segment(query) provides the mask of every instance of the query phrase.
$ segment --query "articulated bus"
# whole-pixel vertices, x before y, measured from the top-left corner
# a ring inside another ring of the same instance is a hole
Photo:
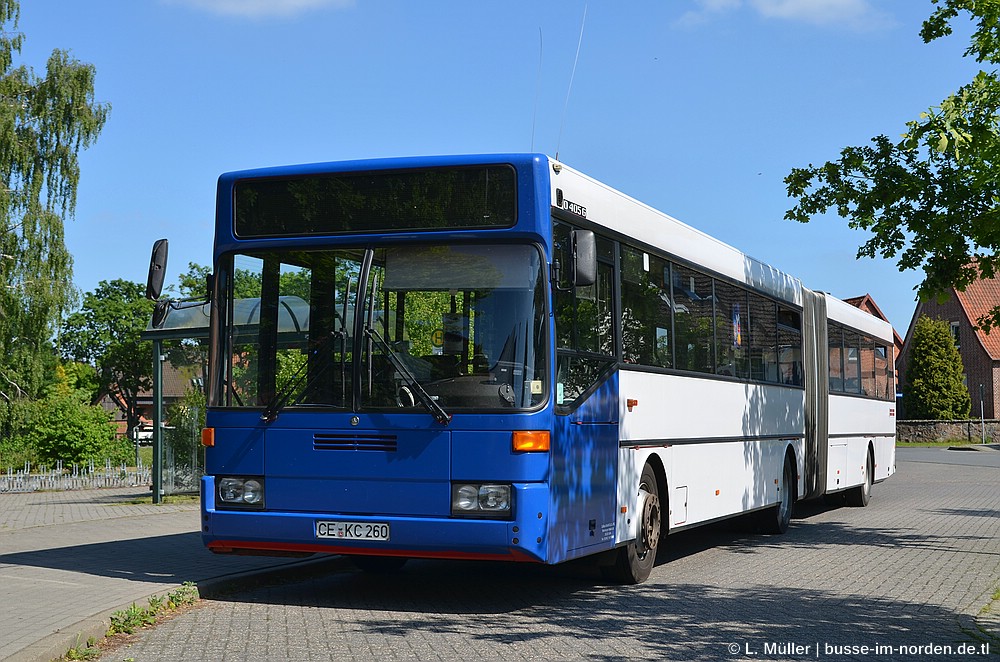
[[[775,534],[787,530],[796,500],[827,497],[865,506],[873,486],[895,472],[892,327],[542,154],[508,154],[352,161],[250,170],[220,176],[211,298],[206,460],[202,489],[203,540],[219,554],[348,555],[364,570],[394,570],[410,558],[507,560],[554,564],[593,554],[609,578],[627,584],[647,579],[664,535],[741,514]]]

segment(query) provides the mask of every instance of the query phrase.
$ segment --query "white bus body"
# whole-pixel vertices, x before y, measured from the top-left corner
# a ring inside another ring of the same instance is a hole
[[[665,478],[669,511],[663,513],[662,526],[673,531],[776,505],[780,500],[778,485],[787,453],[794,454],[797,498],[820,497],[859,488],[887,479],[895,470],[895,402],[829,392],[826,339],[828,324],[835,323],[865,334],[889,348],[888,361],[892,364],[893,331],[889,324],[831,296],[808,290],[796,279],[556,161],[550,160],[552,205],[568,207],[598,234],[601,230],[647,247],[668,259],[682,261],[694,269],[731,281],[816,318],[817,334],[807,334],[803,321],[803,344],[816,343],[803,369],[812,373],[813,388],[729,381],[703,376],[621,368],[620,385],[617,543],[636,539],[639,476],[646,463],[660,464]]]

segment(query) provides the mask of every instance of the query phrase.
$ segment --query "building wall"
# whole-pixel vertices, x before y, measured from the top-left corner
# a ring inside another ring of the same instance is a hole
[[[931,301],[918,304],[918,314],[950,322],[959,322],[959,351],[963,364],[965,378],[972,402],[971,416],[978,416],[982,413],[986,418],[991,419],[1000,411],[997,401],[997,394],[1000,394],[1000,364],[992,360],[979,340],[972,322],[967,319],[964,310],[956,298],[952,297],[943,303]],[[907,337],[907,342],[897,362],[898,378],[904,393],[907,366],[909,361],[910,339],[911,328]],[[983,384],[983,411],[980,413],[980,384]],[[906,411],[901,411],[901,417],[906,418]]]

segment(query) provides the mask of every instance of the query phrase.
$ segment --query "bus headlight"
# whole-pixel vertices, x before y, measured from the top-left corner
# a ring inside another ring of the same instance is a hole
[[[219,502],[227,506],[240,507],[249,507],[262,508],[264,504],[264,492],[263,479],[255,477],[223,477],[217,479],[217,497]]]
[[[510,484],[480,483],[457,483],[452,485],[452,515],[490,517],[509,517],[512,510],[512,488]]]

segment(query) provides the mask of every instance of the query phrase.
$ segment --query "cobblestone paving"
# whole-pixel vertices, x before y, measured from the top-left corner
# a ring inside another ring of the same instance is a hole
[[[901,462],[896,478],[877,486],[869,508],[801,508],[785,536],[758,536],[731,526],[718,526],[671,536],[650,581],[637,587],[607,586],[587,564],[550,568],[524,565],[412,562],[400,573],[378,576],[346,570],[308,581],[246,590],[222,599],[204,601],[199,608],[143,634],[135,644],[108,655],[106,659],[163,660],[444,660],[819,659],[994,659],[1000,651],[1000,640],[978,629],[975,618],[997,588],[1000,571],[1000,468]]]
[[[79,632],[101,634],[108,628],[105,614],[129,606],[133,601],[143,605],[151,594],[168,592],[186,581],[197,581],[268,567],[288,566],[288,560],[260,557],[218,557],[205,550],[199,535],[200,519],[198,502],[152,505],[149,490],[135,487],[93,490],[0,494],[0,660],[50,660],[76,645]]]
[[[0,495],[0,533],[41,526],[112,519],[173,512],[197,511],[199,507],[197,501],[174,504],[152,504],[150,490],[142,487],[86,490],[13,493]]]

